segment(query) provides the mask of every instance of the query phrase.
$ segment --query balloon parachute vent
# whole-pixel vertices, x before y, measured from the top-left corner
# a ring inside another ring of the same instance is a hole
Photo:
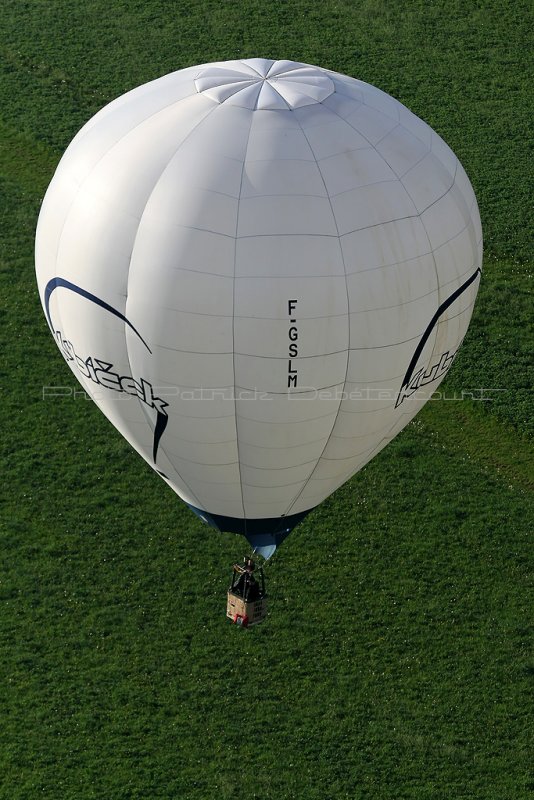
[[[266,110],[287,110],[306,106],[321,102],[335,91],[334,83],[323,71],[315,67],[290,61],[275,61],[263,59],[249,59],[226,66],[208,66],[200,71],[195,81],[196,90],[218,103],[224,103],[249,109]]]

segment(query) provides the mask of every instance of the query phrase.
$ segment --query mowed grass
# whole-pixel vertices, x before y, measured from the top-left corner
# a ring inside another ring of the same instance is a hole
[[[522,800],[532,796],[533,685],[532,628],[532,433],[531,276],[528,133],[532,110],[532,76],[527,72],[534,17],[528,3],[317,2],[51,2],[6,0],[0,18],[0,272],[2,307],[2,502],[0,562],[0,800],[213,800],[238,797],[316,800]],[[189,64],[255,55],[303,60],[363,78],[394,95],[427,121],[446,139],[464,163],[479,198],[486,243],[485,270],[473,321],[462,351],[436,398],[389,447],[299,526],[266,568],[272,608],[267,623],[247,632],[225,622],[225,594],[231,563],[245,554],[244,539],[204,527],[80,394],[49,333],[39,303],[33,273],[33,236],[41,199],[63,150],[81,125],[105,103],[134,86]],[[42,398],[46,386],[67,386],[66,395]]]

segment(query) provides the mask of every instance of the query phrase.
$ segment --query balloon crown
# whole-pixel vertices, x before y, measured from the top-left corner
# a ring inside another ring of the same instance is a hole
[[[320,103],[335,91],[334,83],[325,71],[319,68],[287,60],[254,59],[210,65],[200,70],[195,80],[197,91],[217,102],[256,110],[287,110]]]

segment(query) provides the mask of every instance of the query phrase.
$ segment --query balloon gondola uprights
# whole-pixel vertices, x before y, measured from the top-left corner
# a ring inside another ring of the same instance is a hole
[[[247,627],[258,624],[267,617],[267,597],[264,572],[261,566],[256,568],[251,559],[244,559],[244,565],[234,564],[231,584],[227,594],[227,609],[226,616],[231,619],[233,623],[243,627]],[[255,569],[259,576],[259,582],[253,575]]]

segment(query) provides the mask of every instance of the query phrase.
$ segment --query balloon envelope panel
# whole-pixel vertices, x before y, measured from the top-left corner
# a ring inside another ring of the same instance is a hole
[[[106,106],[77,135],[63,157],[44,200],[37,231],[36,268],[43,306],[59,347],[78,379],[113,423],[186,502],[227,529],[283,533],[378,453],[420,409],[448,371],[467,329],[478,285],[483,254],[480,221],[474,192],[458,160],[439,136],[397,101],[365,82],[295,62],[252,59],[189,68],[144,85]]]

